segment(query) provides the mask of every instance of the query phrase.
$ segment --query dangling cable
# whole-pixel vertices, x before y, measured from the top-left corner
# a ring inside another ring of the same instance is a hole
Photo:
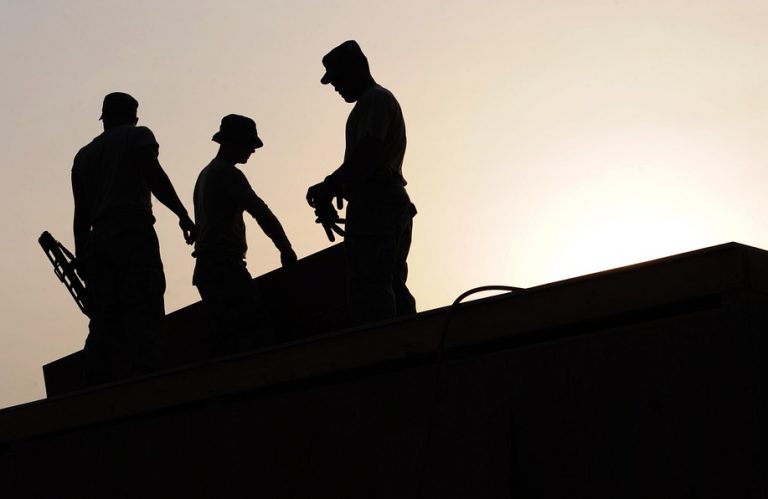
[[[427,435],[425,439],[421,469],[416,494],[417,499],[422,497],[423,487],[431,445],[436,416],[437,404],[439,396],[439,390],[443,382],[444,372],[444,363],[443,354],[450,322],[452,315],[464,299],[476,293],[488,291],[505,291],[510,292],[523,291],[524,288],[502,285],[488,285],[471,289],[460,294],[454,301],[449,309],[441,331],[433,367],[437,367],[437,372],[428,421]]]

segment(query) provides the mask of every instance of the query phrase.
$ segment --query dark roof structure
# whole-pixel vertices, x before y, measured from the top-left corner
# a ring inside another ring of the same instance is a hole
[[[49,365],[45,382],[60,394],[0,411],[0,477],[3,497],[182,497],[360,498],[765,497],[768,492],[768,367],[768,252],[732,243],[422,313],[405,319],[343,329],[344,308],[328,315],[328,306],[304,313],[298,306],[319,290],[298,285],[308,276],[334,271],[327,297],[333,302],[343,290],[337,246],[306,260],[293,276],[272,274],[274,295],[293,297],[282,305],[294,321],[280,346],[196,363],[192,346],[160,373],[95,388],[74,387],[68,373],[77,357]],[[202,345],[205,330],[194,305],[169,317],[177,341]],[[315,325],[312,334],[301,334],[300,321]]]

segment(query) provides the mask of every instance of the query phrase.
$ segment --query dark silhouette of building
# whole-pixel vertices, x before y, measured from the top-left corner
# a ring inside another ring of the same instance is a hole
[[[768,343],[768,252],[730,242],[719,246],[352,329],[301,336],[274,347],[202,363],[183,365],[143,378],[62,394],[0,411],[0,477],[3,497],[81,497],[460,498],[658,498],[759,498],[768,494],[767,354]],[[337,247],[261,278],[278,293],[296,291],[288,282],[342,261]],[[194,305],[167,319],[180,339],[196,310]],[[302,292],[281,305],[301,316]],[[317,317],[323,322],[320,307],[306,312]]]

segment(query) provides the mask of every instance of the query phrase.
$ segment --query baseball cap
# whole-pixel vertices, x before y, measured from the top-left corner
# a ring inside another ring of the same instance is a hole
[[[357,42],[353,40],[348,40],[333,49],[323,57],[322,62],[326,69],[325,73],[321,79],[321,84],[328,84],[340,73],[347,69],[360,66],[367,67],[368,63],[367,59]]]
[[[113,92],[105,95],[103,102],[101,115],[99,119],[102,120],[106,117],[136,117],[137,115],[138,101],[129,94],[121,92]]]

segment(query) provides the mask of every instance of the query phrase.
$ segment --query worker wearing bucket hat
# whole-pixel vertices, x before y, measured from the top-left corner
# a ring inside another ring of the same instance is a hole
[[[211,138],[220,145],[216,156],[199,174],[194,191],[195,219],[199,232],[193,255],[196,259],[193,282],[217,322],[219,333],[216,344],[211,352],[212,356],[237,352],[268,345],[274,342],[274,328],[264,303],[247,269],[245,258],[247,250],[246,235],[243,212],[249,213],[278,249],[282,265],[288,265],[296,261],[296,256],[280,222],[266,204],[254,191],[244,174],[236,165],[247,163],[254,151],[263,146],[254,121],[246,116],[231,114],[222,118],[219,130]]]

